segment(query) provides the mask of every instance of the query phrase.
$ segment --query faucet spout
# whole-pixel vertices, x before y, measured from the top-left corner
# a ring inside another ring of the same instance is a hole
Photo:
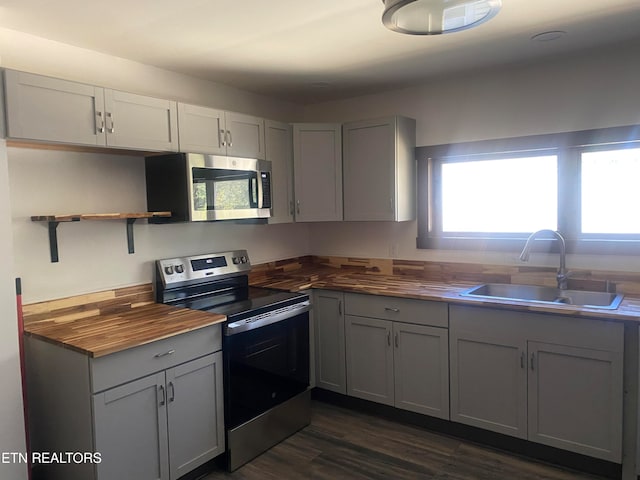
[[[564,237],[557,231],[547,229],[543,229],[530,234],[520,255],[520,260],[525,262],[529,260],[530,253],[534,240],[541,234],[551,235],[559,242],[560,248],[560,266],[556,277],[557,279],[557,284],[559,289],[563,290],[567,289],[567,285],[568,273],[566,269],[566,245]]]

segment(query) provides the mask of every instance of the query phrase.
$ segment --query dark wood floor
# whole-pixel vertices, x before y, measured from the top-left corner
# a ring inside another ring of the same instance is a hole
[[[427,431],[418,427],[408,426],[314,400],[311,425],[271,449],[233,473],[215,472],[206,476],[203,480],[213,480],[225,478],[247,480],[328,479],[369,479],[392,480],[410,479],[457,480],[537,480],[541,479],[558,480],[599,480],[603,478],[569,471]]]

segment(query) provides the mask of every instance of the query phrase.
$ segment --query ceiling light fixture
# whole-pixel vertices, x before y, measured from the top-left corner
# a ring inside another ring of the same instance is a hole
[[[435,35],[465,30],[479,25],[491,19],[498,13],[502,4],[501,0],[382,0],[385,6],[382,21],[387,28],[400,33],[416,35]]]

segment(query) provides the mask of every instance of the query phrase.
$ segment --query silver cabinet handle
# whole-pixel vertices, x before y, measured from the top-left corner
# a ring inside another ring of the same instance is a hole
[[[115,129],[113,116],[111,112],[106,112],[106,117],[108,120],[108,129],[111,134],[115,133]]]
[[[387,332],[387,340],[388,346],[391,346],[391,332],[389,329]]]
[[[232,135],[230,130],[226,130],[227,134],[228,141],[227,143],[229,147],[231,147],[233,146],[233,142]]]
[[[342,314],[342,303],[341,299],[338,303],[338,312],[341,317]]]
[[[531,364],[531,370],[533,371],[535,367],[535,353],[532,353],[531,356],[531,361],[530,366]]]
[[[300,214],[300,202],[299,199],[296,203],[297,207],[296,210],[297,214]]]
[[[171,393],[169,394],[171,395],[168,401],[170,403],[174,401],[175,399],[175,387],[173,382],[169,382],[168,387],[169,388]]]
[[[221,129],[219,131],[219,141],[221,145],[222,146],[226,146],[226,137],[225,130]]]
[[[399,313],[401,311],[398,308],[386,307],[383,309],[386,311],[390,311],[395,313]]]
[[[395,344],[396,348],[399,348],[399,336],[397,332],[395,334]]]
[[[176,350],[172,349],[166,352],[162,353],[161,353],[154,355],[155,358],[159,358],[171,355],[175,353],[175,351]]]
[[[293,200],[292,199],[289,203],[290,211],[290,215],[293,216],[295,212],[295,209]]]
[[[99,111],[95,113],[97,118],[97,124],[99,121],[99,126],[97,126],[97,133],[104,133],[105,131],[105,123],[103,115],[103,112]]]
[[[159,387],[159,391],[161,395],[161,399],[159,404],[160,406],[164,406],[166,402],[166,394],[164,385],[160,385]]]
[[[520,363],[521,368],[524,369],[525,367],[525,353],[523,352],[521,352]]]

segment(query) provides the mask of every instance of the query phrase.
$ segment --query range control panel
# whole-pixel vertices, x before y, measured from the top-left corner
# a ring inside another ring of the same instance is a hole
[[[251,270],[251,264],[246,250],[236,250],[236,251],[216,253],[201,255],[158,260],[156,263],[157,275],[161,278],[164,285],[169,286],[173,284],[181,283],[209,278],[213,278],[233,274],[247,272]]]

